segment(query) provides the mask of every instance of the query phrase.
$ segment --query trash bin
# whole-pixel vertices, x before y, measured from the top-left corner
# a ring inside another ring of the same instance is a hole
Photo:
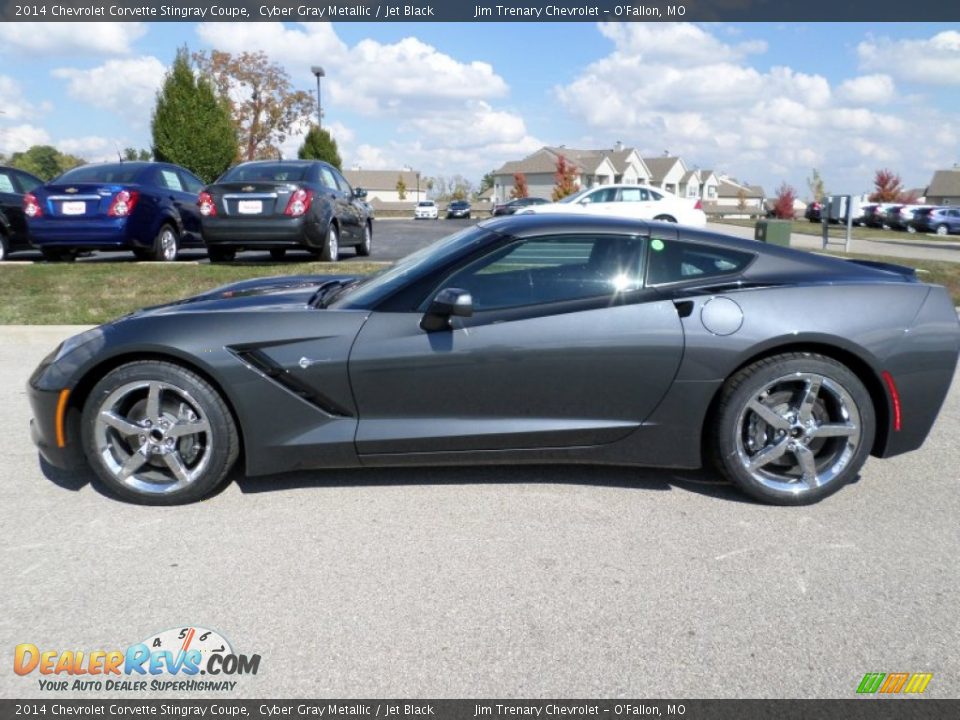
[[[789,247],[792,228],[792,222],[788,220],[772,220],[763,219],[756,222],[754,239],[757,241]]]

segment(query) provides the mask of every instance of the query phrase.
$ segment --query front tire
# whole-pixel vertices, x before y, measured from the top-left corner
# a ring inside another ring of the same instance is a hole
[[[860,380],[844,365],[828,357],[811,353],[789,353],[766,358],[745,367],[728,380],[722,391],[708,436],[708,450],[719,472],[755,499],[777,505],[802,505],[816,502],[837,491],[856,477],[868,457],[876,431],[874,409],[868,392]]]
[[[233,419],[220,394],[199,375],[178,365],[157,361],[138,361],[115,368],[97,383],[86,400],[82,416],[82,443],[89,463],[108,490],[124,500],[147,505],[173,505],[194,502],[205,497],[221,484],[239,454],[239,437]]]
[[[224,262],[228,262],[234,260],[236,253],[235,249],[224,247],[208,247],[207,251],[209,259],[211,263]]]
[[[366,223],[364,229],[364,238],[361,244],[356,247],[356,255],[365,257],[370,256],[372,251],[372,229],[369,223]]]
[[[676,224],[677,220],[673,216],[667,215],[659,215],[654,218],[655,221],[667,222]]]
[[[155,261],[166,262],[172,262],[176,260],[179,252],[179,246],[180,242],[178,233],[171,225],[165,224],[160,228],[150,251],[150,259]]]
[[[337,262],[339,255],[339,235],[336,226],[331,222],[328,227],[327,236],[320,254],[320,259],[325,262]]]

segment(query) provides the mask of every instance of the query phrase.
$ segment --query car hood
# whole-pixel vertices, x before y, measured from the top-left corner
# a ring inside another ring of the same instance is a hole
[[[290,310],[303,309],[315,309],[311,304],[311,300],[317,292],[332,285],[346,284],[358,278],[354,276],[330,275],[292,275],[250,279],[226,285],[174,302],[145,308],[137,311],[126,317],[138,317],[184,313],[220,311],[225,312],[285,309]]]

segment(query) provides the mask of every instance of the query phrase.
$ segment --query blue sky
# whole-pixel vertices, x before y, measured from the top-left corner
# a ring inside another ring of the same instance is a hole
[[[8,153],[44,141],[93,160],[115,156],[114,146],[149,147],[149,120],[154,94],[177,48],[261,49],[285,67],[300,88],[314,91],[310,65],[324,64],[324,121],[339,141],[346,167],[383,168],[415,167],[426,174],[463,175],[476,182],[484,172],[547,144],[600,148],[620,140],[647,155],[680,154],[692,166],[714,169],[773,190],[784,179],[805,193],[805,179],[816,166],[833,192],[867,191],[875,169],[887,166],[900,173],[908,186],[925,186],[934,170],[960,161],[960,25],[897,24],[604,24],[570,23],[458,24],[104,23],[46,24],[3,23],[0,30],[0,149]],[[299,140],[293,137],[284,148],[293,153]]]

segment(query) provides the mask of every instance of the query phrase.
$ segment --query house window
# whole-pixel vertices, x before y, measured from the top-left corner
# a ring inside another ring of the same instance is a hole
[[[714,199],[717,197],[717,187],[712,185],[707,187],[707,197]]]

